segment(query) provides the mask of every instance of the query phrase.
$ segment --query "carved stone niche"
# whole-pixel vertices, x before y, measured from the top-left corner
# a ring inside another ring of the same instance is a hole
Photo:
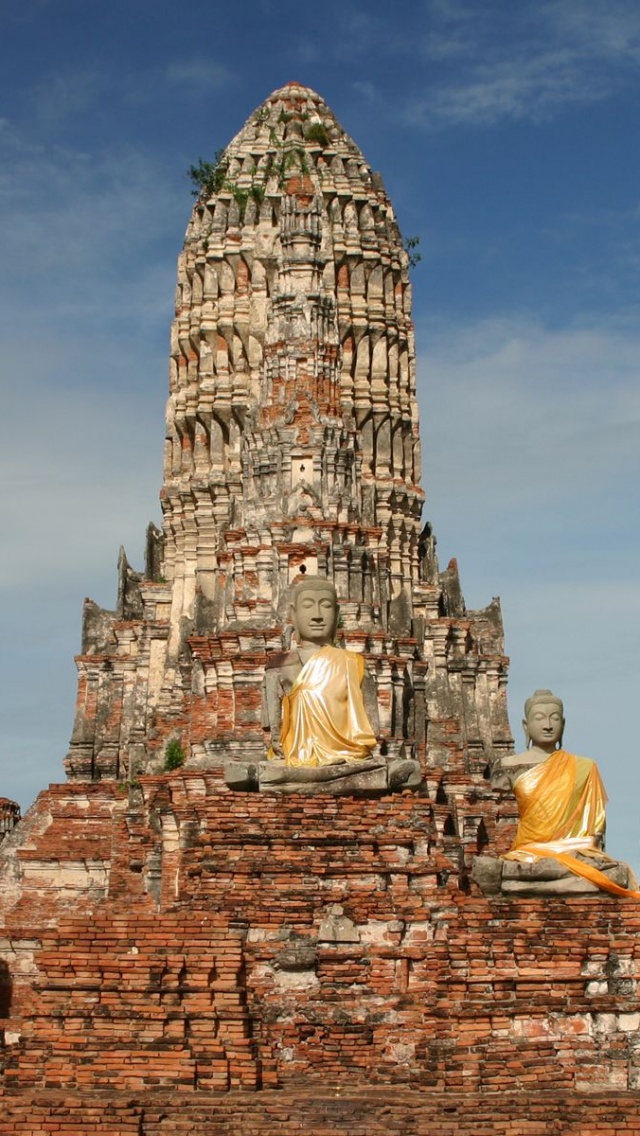
[[[503,860],[488,856],[480,856],[474,860],[471,877],[485,895],[505,898],[557,896],[564,897],[592,895],[602,896],[608,894],[583,877],[573,874],[552,858],[541,858],[533,863]],[[626,864],[601,857],[589,857],[587,862],[602,872],[613,882],[623,887],[633,886],[630,870]]]
[[[387,761],[384,757],[372,757],[371,759],[319,767],[288,766],[283,760],[267,760],[257,763],[238,761],[226,762],[224,769],[224,779],[229,788],[238,791],[256,791],[288,794],[293,793],[308,795],[353,795],[367,797],[376,797],[404,790],[417,790],[424,780],[419,762],[408,758],[396,758]]]

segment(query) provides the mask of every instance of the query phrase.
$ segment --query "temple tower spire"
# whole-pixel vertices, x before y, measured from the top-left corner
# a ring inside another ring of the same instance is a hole
[[[417,550],[423,494],[420,488],[414,352],[407,255],[383,184],[321,98],[309,88],[291,84],[275,92],[251,117],[214,166],[205,170],[179,263],[177,310],[173,331],[163,503],[166,536],[165,577],[174,581],[174,624],[184,617],[206,631],[249,620],[278,621],[290,582],[301,568],[333,576],[359,625],[389,622],[394,600],[404,591],[405,631],[410,632],[411,597],[418,580]]]
[[[168,740],[179,740],[189,765],[215,770],[239,753],[249,761],[264,756],[260,690],[267,656],[289,646],[287,618],[291,585],[306,573],[331,579],[341,600],[341,635],[350,648],[364,652],[376,683],[384,751],[417,757],[424,765],[482,775],[491,757],[509,747],[501,618],[497,600],[481,612],[466,611],[454,562],[440,574],[431,529],[423,524],[409,260],[385,186],[318,94],[293,82],[271,94],[217,159],[193,170],[197,194],[179,261],[167,408],[161,530],[149,526],[145,572],[135,572],[121,551],[117,609],[110,613],[86,602],[76,721],[66,767],[71,778],[135,780],[138,773],[160,769]]]

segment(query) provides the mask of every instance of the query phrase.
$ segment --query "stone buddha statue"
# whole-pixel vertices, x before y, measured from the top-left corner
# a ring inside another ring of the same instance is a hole
[[[284,760],[286,766],[316,768],[368,760],[375,750],[379,728],[377,704],[374,685],[366,672],[363,655],[334,646],[339,610],[336,590],[331,582],[321,577],[309,577],[298,583],[293,590],[290,613],[296,645],[286,653],[268,659],[265,675],[264,724],[271,736],[269,758]]]
[[[229,788],[284,792],[350,794],[374,796],[402,788],[415,789],[423,782],[418,762],[403,757],[387,761],[378,742],[380,730],[375,683],[367,671],[363,654],[334,646],[339,614],[338,598],[333,584],[326,578],[306,576],[293,587],[290,610],[294,641],[290,650],[273,655],[267,660],[263,689],[263,726],[267,740],[267,758],[256,766],[237,761],[227,763],[224,777]]]
[[[497,772],[496,782],[509,785],[513,790],[518,806],[519,822],[513,847],[503,858],[507,863],[502,872],[502,891],[519,889],[506,887],[512,877],[516,882],[540,886],[540,890],[559,893],[584,890],[584,886],[570,883],[577,877],[595,887],[615,895],[640,898],[640,893],[621,885],[628,882],[629,869],[604,854],[606,792],[596,763],[590,759],[571,754],[562,748],[565,721],[562,701],[549,690],[536,690],[525,704],[523,725],[527,746],[526,751],[504,757]],[[532,866],[519,873],[515,864]]]
[[[267,662],[263,690],[263,724],[268,740],[267,761],[259,765],[259,788],[288,792],[375,793],[387,789],[387,765],[378,748],[379,723],[375,685],[366,670],[363,655],[334,646],[339,614],[338,598],[333,584],[323,577],[306,577],[294,586],[289,614],[295,641],[290,651],[272,656]]]

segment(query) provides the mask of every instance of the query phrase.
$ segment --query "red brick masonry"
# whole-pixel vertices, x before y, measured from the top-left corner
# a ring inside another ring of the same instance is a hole
[[[380,799],[283,797],[228,792],[211,776],[189,772],[146,779],[132,800],[113,783],[52,786],[25,819],[21,846],[6,852],[1,897],[6,919],[2,952],[11,979],[5,1026],[2,1134],[159,1133],[372,1133],[601,1133],[640,1132],[640,1009],[636,992],[640,965],[640,905],[611,898],[493,901],[459,887],[465,876],[446,854],[446,839],[434,837],[434,803],[411,793]],[[349,941],[332,941],[330,927],[337,914],[350,929]]]
[[[302,1136],[335,1136],[336,1132],[351,1136],[623,1136],[640,1132],[640,1111],[637,1097],[613,1092],[579,1097],[540,1091],[531,1096],[507,1094],[470,1094],[460,1097],[392,1086],[379,1090],[346,1088],[340,1093],[301,1086],[296,1089],[252,1094],[234,1092],[224,1096],[207,1093],[189,1094],[152,1093],[140,1094],[105,1093],[82,1097],[77,1094],[46,1092],[31,1096],[27,1102],[0,1094],[0,1136],[125,1136]]]

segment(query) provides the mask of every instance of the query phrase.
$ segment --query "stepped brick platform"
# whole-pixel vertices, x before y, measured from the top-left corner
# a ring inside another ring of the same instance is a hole
[[[233,1092],[223,1097],[206,1091],[189,1096],[158,1092],[151,1094],[104,1092],[85,1096],[60,1092],[40,1092],[20,1101],[10,1093],[0,1093],[0,1136],[105,1136],[262,1136],[275,1131],[281,1136],[334,1136],[339,1132],[355,1136],[428,1136],[621,1136],[640,1132],[640,1098],[611,1091],[574,1099],[538,1088],[523,1100],[522,1094],[469,1094],[462,1098],[440,1093],[418,1092],[408,1087],[361,1091],[349,1088],[339,1091],[314,1086],[312,1090],[301,1087],[298,1091],[266,1092],[259,1095]]]
[[[406,793],[374,801],[231,793],[211,774],[180,772],[147,778],[129,795],[112,783],[53,786],[25,819],[31,846],[17,850],[25,874],[21,900],[5,918],[5,935],[18,960],[4,1030],[4,1090],[1,1134],[108,1132],[261,1133],[267,1123],[282,1131],[315,1133],[414,1131],[511,1133],[640,1131],[640,1014],[636,989],[640,973],[640,905],[604,896],[565,900],[487,900],[436,844],[439,809],[429,797]],[[56,862],[67,883],[56,890],[42,885],[38,865]]]

